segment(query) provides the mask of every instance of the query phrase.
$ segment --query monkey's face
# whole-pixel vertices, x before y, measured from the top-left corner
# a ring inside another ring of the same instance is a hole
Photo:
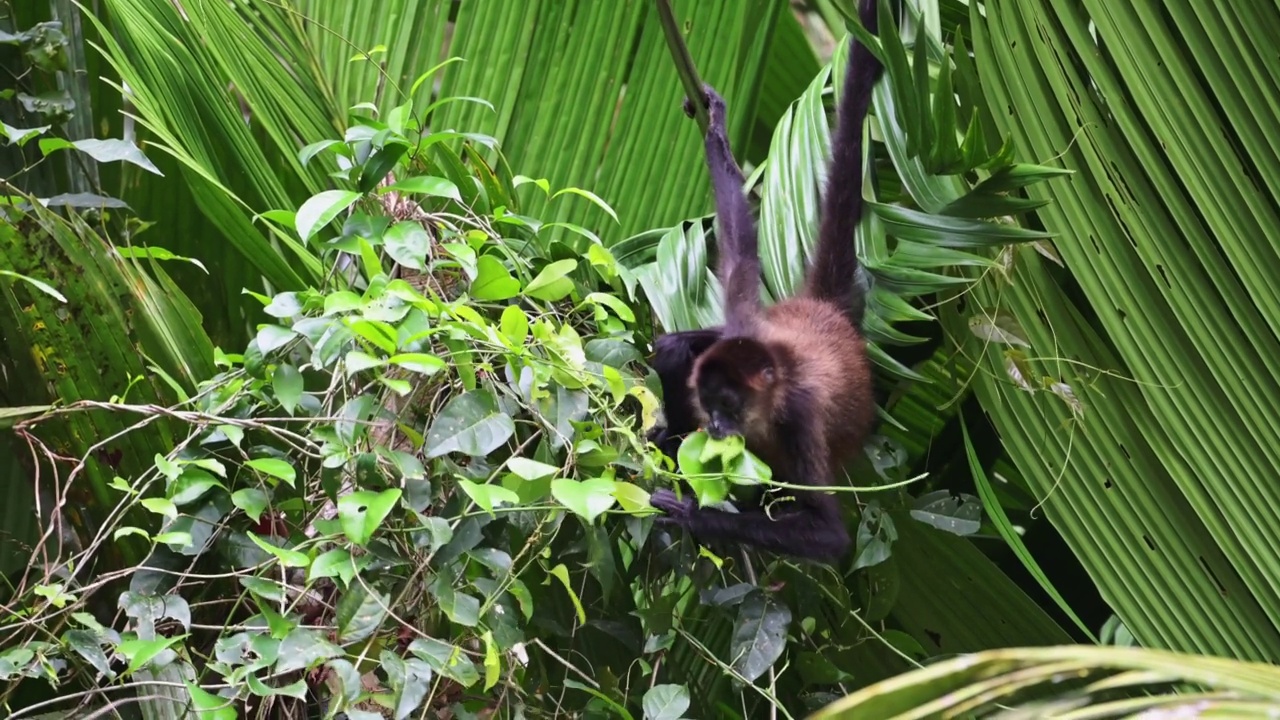
[[[742,422],[745,406],[740,390],[718,373],[708,373],[698,385],[698,403],[703,411],[706,433],[717,439],[722,439],[742,433]]]
[[[706,431],[716,440],[732,435],[748,436],[753,428],[757,429],[762,417],[767,417],[770,400],[776,384],[775,375],[776,370],[773,355],[763,343],[750,338],[733,338],[718,342],[706,351],[696,365],[690,381],[694,391],[698,413]]]
[[[705,376],[698,389],[699,401],[705,421],[705,429],[712,438],[720,440],[732,435],[742,435],[743,431],[746,403],[742,391],[716,372]]]
[[[699,414],[705,430],[713,438],[718,440],[733,435],[740,435],[751,442],[754,430],[758,432],[767,425],[769,393],[771,389],[772,371],[766,373],[764,377],[753,376],[746,380],[735,372],[723,372],[716,369],[704,368],[703,372],[699,374],[695,389]]]

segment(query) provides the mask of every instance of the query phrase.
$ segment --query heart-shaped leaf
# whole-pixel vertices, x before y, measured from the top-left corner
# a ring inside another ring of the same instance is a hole
[[[551,490],[553,497],[571,511],[580,516],[590,523],[614,505],[616,499],[613,494],[615,482],[601,477],[583,481],[564,479],[558,479],[551,482]]]
[[[494,301],[508,299],[517,295],[520,291],[520,284],[497,258],[491,255],[484,255],[477,260],[477,275],[470,288],[470,295],[479,300]]]

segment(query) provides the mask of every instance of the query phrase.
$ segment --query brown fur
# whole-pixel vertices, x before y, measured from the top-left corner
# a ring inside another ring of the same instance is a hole
[[[689,381],[695,412],[702,423],[708,420],[695,391],[705,370],[724,373],[749,395],[744,411],[744,436],[750,450],[781,471],[782,458],[776,440],[776,425],[785,400],[784,392],[795,382],[818,405],[819,428],[825,431],[824,445],[830,449],[829,466],[839,469],[856,455],[874,423],[875,406],[871,383],[871,371],[862,336],[851,324],[846,313],[828,301],[798,296],[765,309],[753,335],[772,359],[772,381],[765,379],[761,362],[730,341],[718,343],[695,361]],[[797,478],[790,481],[804,483],[806,479]]]

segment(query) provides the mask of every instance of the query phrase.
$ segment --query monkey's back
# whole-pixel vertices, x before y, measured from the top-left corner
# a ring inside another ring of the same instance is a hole
[[[760,340],[790,348],[797,365],[791,376],[792,380],[803,384],[805,394],[816,402],[828,433],[828,443],[834,460],[842,464],[859,451],[874,422],[875,410],[871,370],[864,340],[841,309],[827,301],[802,296],[780,302],[766,309]]]

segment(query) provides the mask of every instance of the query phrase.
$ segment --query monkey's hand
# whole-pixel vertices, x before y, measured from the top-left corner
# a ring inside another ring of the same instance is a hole
[[[710,127],[723,127],[725,123],[725,102],[710,84],[704,84],[702,101],[708,109]],[[696,109],[692,99],[685,97],[683,108],[686,115],[691,118],[695,116]]]
[[[659,489],[650,496],[650,505],[667,513],[663,516],[659,516],[655,519],[659,524],[684,526],[688,523],[696,509],[696,501],[692,494],[687,494],[682,500],[673,491],[666,489]]]

